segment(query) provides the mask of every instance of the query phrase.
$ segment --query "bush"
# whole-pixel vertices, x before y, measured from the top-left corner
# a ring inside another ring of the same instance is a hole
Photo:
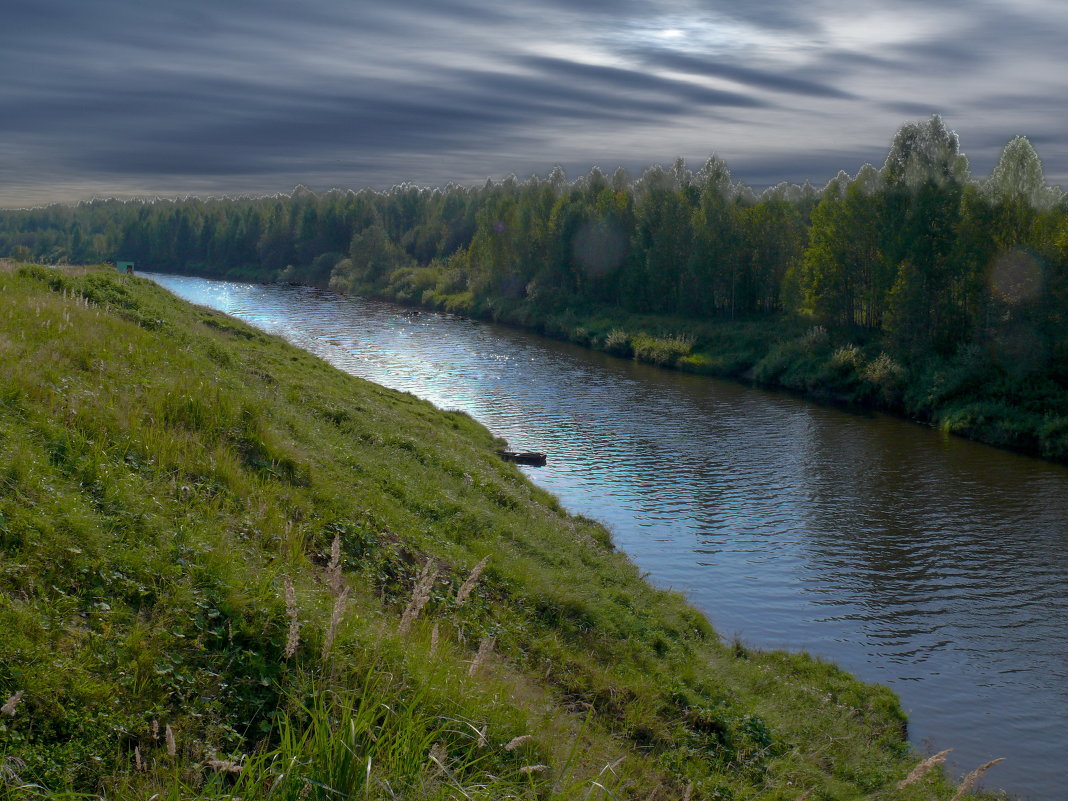
[[[655,336],[642,332],[633,337],[630,342],[636,360],[660,366],[674,366],[679,359],[690,354],[695,340],[694,336],[687,334],[675,334],[664,336]]]
[[[885,352],[881,352],[877,357],[866,365],[860,372],[861,379],[869,386],[870,393],[884,406],[891,407],[900,402],[907,377],[907,372],[904,367]]]
[[[611,330],[604,341],[604,351],[618,356],[629,357],[633,355],[633,350],[631,346],[629,335],[621,329],[617,328]]]

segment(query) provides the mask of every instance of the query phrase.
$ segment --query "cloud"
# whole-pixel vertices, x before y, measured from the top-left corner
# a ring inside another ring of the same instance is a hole
[[[1009,10],[971,0],[942,3],[824,0],[801,4],[777,0],[729,0],[702,8],[681,0],[520,0],[504,5],[483,0],[304,0],[188,0],[184,2],[109,0],[15,0],[6,7],[0,50],[0,205],[20,205],[28,197],[60,198],[73,187],[102,186],[165,193],[191,186],[220,192],[297,184],[379,186],[410,179],[441,183],[570,164],[581,173],[590,165],[641,167],[680,154],[699,160],[713,150],[725,154],[738,177],[757,185],[807,177],[824,180],[860,157],[881,159],[896,126],[937,111],[958,131],[974,165],[991,163],[1008,137],[1019,132],[1042,141],[1048,176],[1068,179],[1068,148],[1063,139],[1063,116],[1051,98],[1063,97],[1068,81],[1060,67],[1068,16],[1054,0],[1027,0]]]
[[[763,70],[662,49],[650,49],[636,54],[648,65],[689,74],[722,79],[756,88],[796,95],[825,98],[854,99],[855,95],[837,88],[828,83],[804,79],[778,71]]]
[[[522,62],[539,70],[550,80],[579,81],[617,95],[624,93],[640,92],[660,94],[688,102],[698,107],[706,106],[765,107],[770,104],[755,97],[735,92],[707,88],[696,84],[661,77],[638,70],[545,57],[529,57]]]

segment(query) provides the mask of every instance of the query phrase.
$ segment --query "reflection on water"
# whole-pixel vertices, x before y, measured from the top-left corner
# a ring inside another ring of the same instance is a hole
[[[989,781],[1028,798],[1062,798],[1068,737],[1062,724],[1068,713],[1068,469],[993,450],[886,417],[855,415],[740,386],[654,369],[494,326],[296,287],[244,285],[162,275],[153,278],[187,299],[225,311],[281,336],[355,375],[426,398],[439,406],[466,410],[517,449],[548,452],[549,466],[526,471],[573,511],[600,519],[655,583],[685,591],[725,636],[739,635],[754,646],[804,648],[872,681],[888,683],[902,696],[916,743],[955,750],[956,768],[962,772],[997,756],[1009,758],[988,774]]]

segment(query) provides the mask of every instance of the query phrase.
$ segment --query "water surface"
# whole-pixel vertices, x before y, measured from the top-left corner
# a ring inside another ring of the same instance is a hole
[[[809,650],[864,678],[892,686],[910,714],[910,736],[923,749],[954,748],[950,766],[961,773],[995,757],[1008,758],[989,772],[987,782],[1023,797],[1054,801],[1068,794],[1068,468],[988,448],[889,417],[858,415],[739,385],[661,370],[488,324],[299,287],[249,285],[153,274],[152,278],[188,300],[215,308],[275,333],[353,374],[471,414],[517,449],[546,451],[548,466],[524,470],[572,510],[601,520],[654,583],[684,591],[726,637],[738,636],[749,645]]]

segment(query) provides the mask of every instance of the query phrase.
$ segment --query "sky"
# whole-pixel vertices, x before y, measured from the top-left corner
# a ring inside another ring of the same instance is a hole
[[[938,113],[958,135],[976,176],[987,175],[1012,136],[1026,135],[1042,157],[1049,182],[1068,186],[1068,3],[1063,0],[714,0],[379,0],[4,0],[0,38],[0,208],[107,197],[286,193],[296,186],[384,189],[403,182],[434,186],[547,173],[557,163],[574,179],[596,165],[609,173],[620,165],[634,173],[681,156],[695,170],[713,153],[725,160],[734,178],[759,189],[785,180],[823,185],[841,169],[853,174],[866,161],[880,166],[899,125]]]

